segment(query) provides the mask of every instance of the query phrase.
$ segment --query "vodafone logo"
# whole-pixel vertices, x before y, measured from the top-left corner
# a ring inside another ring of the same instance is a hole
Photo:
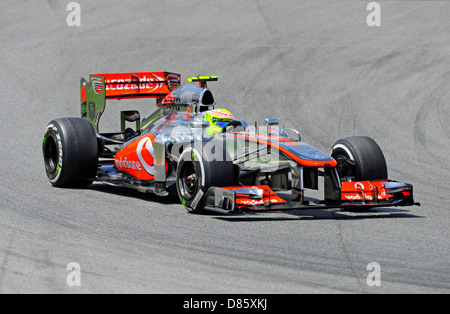
[[[120,169],[130,173],[140,179],[149,180],[153,177],[155,172],[154,170],[153,153],[154,155],[153,136],[145,136],[125,148],[123,152],[118,153],[115,158],[115,163],[116,167]]]
[[[279,201],[275,198],[270,198],[272,199],[268,199],[254,200],[255,199],[249,200],[240,200],[237,202],[246,205],[260,205],[264,204],[268,201],[271,203],[279,203]]]
[[[154,164],[148,164],[144,158],[146,151],[151,155],[151,158],[147,158],[147,160],[153,160],[154,149],[153,144],[150,138],[148,137],[144,137],[138,144],[136,152],[139,160],[146,172],[153,176],[154,176]]]
[[[120,159],[115,161],[117,167],[122,169],[126,169],[142,171],[141,166],[139,162],[131,161],[128,160],[126,156],[124,160],[122,160],[122,157],[120,157]]]

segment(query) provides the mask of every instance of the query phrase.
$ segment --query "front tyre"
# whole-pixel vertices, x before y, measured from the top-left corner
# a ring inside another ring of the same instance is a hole
[[[92,126],[87,120],[80,118],[62,118],[51,121],[44,132],[43,143],[42,147],[46,174],[52,185],[58,187],[78,187],[87,186],[91,184],[95,178],[97,172],[98,162],[98,148],[96,135]]]
[[[380,147],[372,138],[363,136],[354,136],[337,141],[333,146],[331,155],[338,163],[337,168],[341,179],[346,178],[357,181],[374,180],[384,180],[388,179],[388,173],[385,158]]]
[[[176,185],[178,196],[188,212],[197,213],[204,213],[206,193],[210,187],[231,186],[236,183],[236,175],[233,164],[226,152],[225,148],[219,141],[215,146],[216,154],[211,154],[208,149],[203,149],[199,150],[193,147],[187,147],[181,154],[177,165],[176,180]],[[224,158],[216,158],[221,155]]]

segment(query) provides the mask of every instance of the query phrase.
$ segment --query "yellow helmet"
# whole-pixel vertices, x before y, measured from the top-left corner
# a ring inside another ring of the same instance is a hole
[[[203,120],[209,122],[210,125],[207,130],[213,136],[219,133],[230,121],[234,120],[232,113],[225,109],[217,109],[213,110],[207,111],[203,113]]]

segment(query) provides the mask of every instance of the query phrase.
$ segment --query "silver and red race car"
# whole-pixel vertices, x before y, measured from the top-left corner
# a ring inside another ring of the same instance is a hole
[[[358,136],[339,140],[333,145],[330,156],[301,141],[300,134],[296,129],[280,128],[278,119],[266,119],[263,125],[251,124],[235,118],[228,110],[217,107],[212,93],[206,82],[218,80],[213,76],[190,77],[187,85],[180,85],[181,78],[179,74],[167,72],[141,72],[137,73],[93,74],[86,80],[82,78],[80,84],[81,118],[62,118],[51,121],[45,131],[43,139],[43,152],[46,173],[52,185],[58,187],[88,186],[95,181],[115,186],[128,187],[162,196],[176,192],[187,211],[199,213],[207,211],[224,214],[228,212],[317,208],[363,208],[420,205],[413,201],[413,185],[389,179],[385,159],[380,148],[372,138]],[[138,111],[131,110],[121,111],[121,131],[114,133],[100,133],[99,123],[108,99],[131,99],[136,98],[156,98],[156,107],[142,119]]]

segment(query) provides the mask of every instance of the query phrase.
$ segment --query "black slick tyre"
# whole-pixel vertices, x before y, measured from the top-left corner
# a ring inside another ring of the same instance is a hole
[[[58,187],[81,187],[90,185],[96,176],[98,165],[98,148],[96,135],[92,126],[87,120],[80,118],[62,118],[51,121],[44,132],[43,142],[42,147],[46,174],[52,185]]]
[[[388,174],[387,167],[384,155],[380,147],[372,138],[363,136],[354,136],[337,141],[333,146],[331,155],[338,163],[337,168],[341,178],[349,178],[356,181],[369,180],[384,180],[388,179]]]
[[[203,213],[205,205],[205,198],[208,188],[215,186],[230,186],[236,183],[236,175],[233,164],[230,160],[223,145],[218,140],[215,146],[216,153],[211,154],[208,149],[199,149],[195,147],[187,147],[181,154],[177,164],[176,181],[177,192],[180,199],[187,211],[194,213]],[[224,158],[215,158],[220,155]]]

